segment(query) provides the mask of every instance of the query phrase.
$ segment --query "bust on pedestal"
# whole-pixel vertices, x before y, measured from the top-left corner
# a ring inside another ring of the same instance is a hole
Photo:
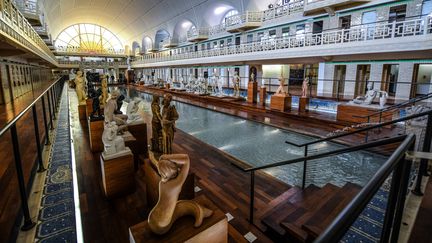
[[[279,86],[277,90],[273,96],[271,98],[270,108],[284,112],[290,110],[291,108],[291,97],[284,89],[284,85],[285,81],[283,77],[279,77]]]

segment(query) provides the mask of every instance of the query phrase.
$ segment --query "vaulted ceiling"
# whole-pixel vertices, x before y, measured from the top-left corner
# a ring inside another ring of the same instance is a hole
[[[39,0],[40,6],[45,14],[45,20],[47,23],[53,39],[64,29],[71,25],[79,23],[93,23],[106,27],[119,37],[122,42],[126,45],[130,45],[133,41],[141,41],[143,37],[147,36],[154,37],[154,33],[160,29],[165,29],[171,32],[174,27],[179,21],[188,20],[199,26],[205,26],[214,25],[218,20],[212,20],[213,10],[219,6],[230,6],[240,11],[249,10],[262,10],[270,3],[276,2],[273,0],[225,0],[221,1],[215,0]]]

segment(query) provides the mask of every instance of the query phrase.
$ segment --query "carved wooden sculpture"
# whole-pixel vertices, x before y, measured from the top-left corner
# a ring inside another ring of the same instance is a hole
[[[152,140],[151,138],[152,146],[152,151],[160,153],[162,153],[162,124],[161,126],[162,121],[162,117],[160,111],[160,101],[159,96],[155,95],[153,95],[153,99],[151,104],[152,116]]]
[[[175,122],[179,117],[179,116],[176,109],[174,105],[170,105],[170,104],[172,100],[172,96],[170,94],[166,94],[163,101],[162,118],[162,124],[163,146],[163,153],[166,154],[171,154],[172,152],[172,144],[174,139],[175,127]]]

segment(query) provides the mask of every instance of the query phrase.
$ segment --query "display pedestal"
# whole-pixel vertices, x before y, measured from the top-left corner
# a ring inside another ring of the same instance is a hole
[[[259,101],[262,106],[266,106],[265,105],[267,94],[266,87],[262,86],[260,89],[260,101]]]
[[[248,103],[257,103],[257,93],[258,91],[257,87],[257,82],[249,82],[248,85],[248,100],[247,98]]]
[[[89,117],[93,111],[93,100],[89,98],[87,99],[86,100],[86,116]]]
[[[299,112],[307,112],[309,108],[309,98],[307,97],[300,97],[299,100]]]
[[[97,120],[91,120],[89,116],[88,121],[88,127],[90,144],[90,148],[92,152],[102,152],[104,148],[104,146],[102,140],[102,134],[104,130],[104,121],[103,119]]]
[[[271,98],[270,108],[275,110],[282,111],[282,112],[289,111],[291,108],[291,100],[292,100],[291,96],[287,95],[273,95]]]
[[[198,243],[206,242],[217,243],[224,243],[228,242],[228,224],[226,215],[207,198],[203,195],[202,195],[192,200],[212,210],[213,214],[209,217],[204,219],[202,225],[199,227],[194,227],[194,217],[182,217],[174,222],[171,229],[165,235],[158,235],[151,232],[147,220],[140,223],[129,228],[130,243],[155,243],[166,242],[175,243],[179,242]]]
[[[359,123],[368,122],[367,118],[361,116],[366,116],[371,114],[381,109],[381,107],[377,105],[363,106],[364,105],[347,104],[339,104],[337,108],[337,120],[341,121],[345,121]],[[381,122],[391,121],[392,117],[392,111],[386,111],[388,112],[383,112],[381,118]],[[369,122],[379,122],[380,118],[379,114],[371,117]]]
[[[139,166],[138,166],[140,162],[139,158],[142,154],[145,158],[148,157],[148,150],[147,131],[147,127],[145,123],[141,123],[139,124],[134,124],[128,125],[128,131],[132,134],[135,139],[135,141],[129,143],[129,145],[128,145],[132,151],[134,155],[134,159],[135,169],[137,170]]]
[[[80,105],[78,105],[78,109],[79,117],[80,120],[86,120],[88,116],[86,116],[86,105],[84,104]]]
[[[105,159],[102,153],[100,158],[102,177],[102,182],[105,196],[109,198],[115,196],[131,192],[135,189],[135,182],[134,171],[133,156],[129,149],[129,154],[116,158],[112,159]]]
[[[153,208],[156,204],[158,200],[159,194],[159,188],[160,176],[157,169],[158,157],[161,155],[156,155],[151,151],[149,151],[149,159],[145,160],[144,165],[144,172],[145,176],[144,177],[146,185],[147,205],[149,209]],[[194,188],[195,186],[194,181],[195,177],[193,173],[189,172],[189,173],[183,185],[181,192],[179,196],[179,200],[194,199]]]
[[[165,86],[167,89],[170,89],[170,84],[168,83],[166,83]]]

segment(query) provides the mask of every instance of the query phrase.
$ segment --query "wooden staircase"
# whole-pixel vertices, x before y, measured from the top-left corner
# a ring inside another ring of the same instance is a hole
[[[332,221],[351,200],[360,191],[361,187],[352,183],[348,183],[341,188],[331,184],[327,184],[321,188],[314,185],[309,186],[303,190],[297,187],[292,188],[275,199],[270,203],[267,211],[259,215],[265,231],[267,235],[277,242],[312,242]]]

